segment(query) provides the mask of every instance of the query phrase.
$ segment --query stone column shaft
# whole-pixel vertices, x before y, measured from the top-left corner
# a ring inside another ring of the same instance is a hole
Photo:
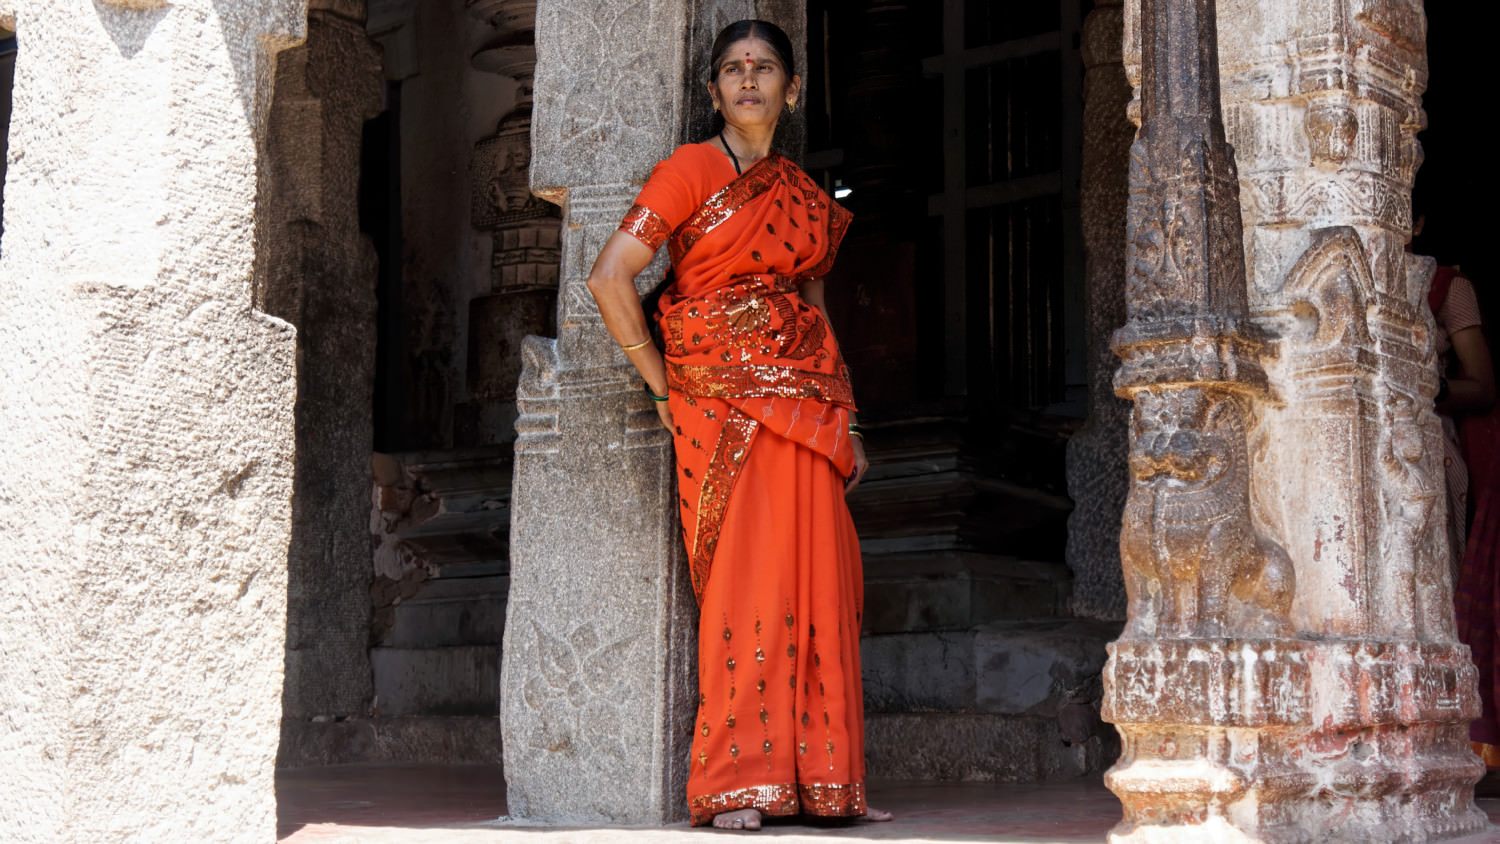
[[[7,842],[169,841],[264,842],[276,838],[274,771],[281,711],[292,484],[296,336],[290,324],[255,309],[256,203],[274,52],[305,36],[306,0],[162,3],[43,0],[14,5],[19,40],[0,276],[0,362],[12,387],[0,392],[0,420],[8,440],[0,458],[0,523],[8,539],[0,556],[10,574],[0,586],[0,807]]]
[[[1122,732],[1123,756],[1106,778],[1126,809],[1112,841],[1413,841],[1467,834],[1486,825],[1470,796],[1481,767],[1467,747],[1467,720],[1477,714],[1474,668],[1453,639],[1451,597],[1431,559],[1440,471],[1432,445],[1430,342],[1420,298],[1390,248],[1402,219],[1414,156],[1402,133],[1419,123],[1412,88],[1390,83],[1417,76],[1421,45],[1392,37],[1414,23],[1393,2],[1239,3],[1218,40],[1213,0],[1143,0],[1127,5],[1127,66],[1137,56],[1141,127],[1132,157],[1126,326],[1114,338],[1123,362],[1115,386],[1134,401],[1128,495],[1121,541],[1130,619],[1106,666],[1104,713]],[[1235,157],[1225,142],[1215,64],[1226,43],[1232,72],[1222,81]],[[1361,145],[1366,118],[1382,141]]]
[[[512,564],[501,679],[502,722],[510,811],[520,818],[557,823],[659,824],[685,817],[686,762],[694,701],[695,615],[677,530],[670,440],[603,324],[585,284],[589,268],[656,162],[670,153],[679,138],[686,90],[684,46],[692,23],[692,5],[678,0],[568,2],[543,0],[537,4],[531,183],[533,192],[564,207],[556,339],[527,338],[522,348],[511,541]],[[643,274],[642,283],[660,276],[660,266]]]

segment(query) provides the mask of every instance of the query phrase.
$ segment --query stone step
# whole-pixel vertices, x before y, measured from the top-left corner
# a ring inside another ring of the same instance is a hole
[[[409,648],[376,647],[370,650],[376,698],[376,709],[381,717],[414,716],[496,716],[499,711],[499,678],[500,646],[489,646]]]
[[[989,623],[967,631],[865,635],[861,648],[866,711],[872,713],[942,712],[1056,718],[1070,705],[1098,700],[1099,678],[1107,656],[1104,645],[1119,635],[1121,623],[1076,619],[1039,619]]]
[[[496,646],[502,641],[510,578],[506,576],[480,576],[476,577],[449,578],[427,581],[416,595],[395,605],[393,623],[380,642],[381,646],[393,648],[426,648],[483,645]]]
[[[869,776],[873,779],[916,781],[1038,782],[1072,778],[1099,772],[1111,765],[1119,753],[1119,743],[1111,726],[1102,724],[1102,731],[1081,741],[1067,741],[1054,718],[1035,716],[1012,716],[983,713],[871,713],[866,718],[866,753]]]
[[[870,633],[962,631],[993,621],[1054,617],[1063,614],[1071,587],[1071,572],[1063,563],[1030,561],[1004,556],[952,550],[936,550],[923,553],[909,552],[868,554],[865,559],[865,587],[864,632]]]
[[[357,718],[311,721],[284,721],[277,768],[290,768],[344,764],[502,764],[503,758],[500,723],[497,715],[484,716],[414,716],[371,719]]]

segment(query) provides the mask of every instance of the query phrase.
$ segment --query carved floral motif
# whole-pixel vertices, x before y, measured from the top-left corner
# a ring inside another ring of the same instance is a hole
[[[628,718],[619,705],[627,667],[632,665],[639,634],[610,641],[603,639],[592,623],[586,622],[561,635],[550,633],[533,621],[534,650],[529,663],[521,697],[531,714],[527,721],[526,740],[531,747],[565,754],[596,754],[622,761],[626,755],[620,724]]]

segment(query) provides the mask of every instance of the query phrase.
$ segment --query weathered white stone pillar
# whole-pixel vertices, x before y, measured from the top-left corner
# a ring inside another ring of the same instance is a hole
[[[280,722],[293,441],[294,337],[290,326],[252,307],[257,169],[275,50],[303,36],[305,0],[184,0],[175,3],[44,0],[13,5],[20,40],[0,268],[0,427],[7,435],[0,457],[0,560],[8,574],[0,585],[0,804],[8,842],[269,841],[276,835],[273,772]]]
[[[1444,550],[1441,455],[1432,405],[1437,383],[1423,280],[1410,285],[1404,256],[1424,71],[1424,22],[1418,5],[1390,0],[1254,1],[1225,4],[1216,29],[1214,0],[1133,0],[1127,4],[1126,61],[1138,90],[1139,135],[1132,151],[1127,297],[1131,318],[1115,341],[1124,362],[1115,386],[1136,402],[1131,441],[1132,484],[1121,539],[1131,618],[1106,667],[1105,717],[1120,727],[1125,751],[1106,779],[1126,808],[1112,841],[1426,841],[1474,833],[1487,825],[1471,796],[1482,766],[1468,749],[1467,723],[1478,711],[1474,668],[1455,636]]]

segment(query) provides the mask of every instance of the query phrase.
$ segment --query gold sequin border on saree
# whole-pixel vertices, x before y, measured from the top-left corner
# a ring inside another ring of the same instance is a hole
[[[696,826],[708,825],[717,814],[753,807],[769,817],[784,817],[799,814],[826,817],[857,817],[867,813],[864,784],[860,783],[846,784],[826,784],[820,783],[798,784],[789,783],[756,786],[696,797],[690,801],[691,823]]]

